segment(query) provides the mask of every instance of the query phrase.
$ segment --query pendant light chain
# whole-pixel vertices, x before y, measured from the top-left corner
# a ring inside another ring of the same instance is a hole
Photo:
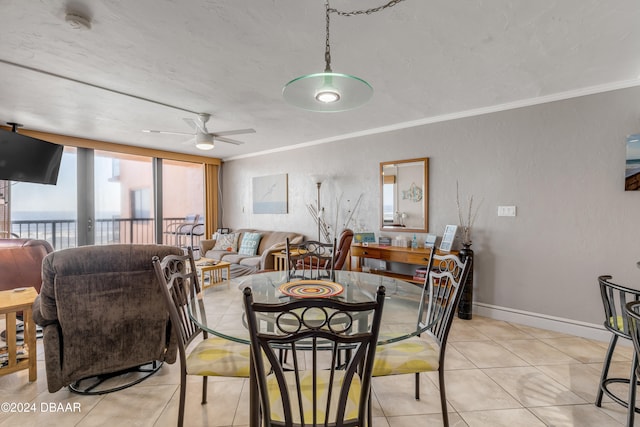
[[[377,7],[364,10],[358,10],[345,12],[330,7],[329,0],[325,0],[326,16],[326,29],[325,52],[325,72],[332,72],[331,67],[330,40],[330,13],[335,13],[340,16],[349,16],[362,15],[364,14],[369,15],[394,6],[404,1],[405,0],[391,0],[385,4]]]
[[[332,72],[331,67],[330,41],[330,12],[331,10],[329,4],[329,0],[325,0],[326,16],[326,33],[325,56],[325,72]]]
[[[325,70],[321,73],[314,73],[303,75],[292,80],[285,84],[282,93],[286,102],[297,107],[310,111],[329,113],[347,111],[360,107],[371,99],[373,92],[372,86],[361,78],[346,73],[334,73],[331,68],[330,27],[330,19],[332,13],[342,16],[368,15],[396,5],[405,0],[377,0],[388,2],[372,9],[348,11],[340,11],[330,6],[330,0],[324,0],[325,5],[326,25],[325,52]]]
[[[364,10],[349,11],[349,12],[340,11],[334,8],[330,8],[329,11],[337,14],[341,16],[352,16],[364,14],[370,15],[370,14],[378,12],[384,9],[392,7],[404,1],[405,0],[392,0],[387,3],[378,7],[373,8]]]

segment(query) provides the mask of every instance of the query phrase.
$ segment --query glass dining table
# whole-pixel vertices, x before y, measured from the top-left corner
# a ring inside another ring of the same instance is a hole
[[[246,324],[243,302],[243,290],[247,287],[251,288],[254,301],[269,303],[279,303],[286,302],[295,297],[282,292],[281,287],[287,285],[286,271],[273,271],[246,276],[242,276],[205,289],[199,295],[193,295],[189,303],[190,317],[204,330],[211,334],[233,341],[249,345],[250,341]],[[339,294],[330,297],[350,302],[374,301],[378,286],[385,286],[386,295],[380,329],[378,345],[383,345],[412,337],[424,331],[418,327],[418,314],[422,297],[422,286],[392,277],[361,272],[345,271],[336,271],[335,283],[341,285],[343,289]],[[257,386],[252,369],[250,383],[250,427],[260,426],[258,405]]]
[[[281,286],[287,283],[286,271],[273,271],[246,276],[242,276],[205,289],[199,294],[194,296],[189,304],[189,312],[192,319],[204,330],[214,335],[236,342],[250,344],[249,337],[244,316],[243,295],[244,288],[248,287],[252,289],[254,301],[266,303],[278,303],[287,302],[296,296],[289,296],[280,290]],[[336,271],[335,282],[344,288],[342,292],[330,297],[353,303],[374,300],[378,287],[383,285],[386,289],[386,295],[381,323],[378,346],[402,340],[424,332],[424,328],[418,329],[418,315],[420,303],[422,299],[422,286],[392,277],[374,274],[350,271]]]

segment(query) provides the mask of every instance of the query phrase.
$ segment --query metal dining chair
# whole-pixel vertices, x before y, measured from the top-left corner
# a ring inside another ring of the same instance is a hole
[[[631,370],[629,378],[609,377],[609,370],[613,355],[619,338],[632,340],[626,308],[628,303],[640,301],[640,290],[629,288],[613,283],[610,275],[598,276],[598,280],[605,314],[604,326],[612,335],[603,365],[595,405],[600,407],[604,393],[619,404],[627,408],[627,422],[629,426],[633,426],[635,413],[640,413],[640,409],[635,407],[635,401],[637,382],[635,378],[635,369],[638,363],[638,356],[636,351],[634,353],[631,365]],[[609,389],[609,385],[617,383],[629,384],[628,400],[626,400],[619,396]]]
[[[336,239],[331,243],[324,243],[316,241],[307,241],[297,244],[292,244],[287,237],[286,244],[287,280],[297,279],[326,280],[335,281],[335,273]]]
[[[171,333],[177,336],[180,365],[180,396],[178,422],[179,427],[183,426],[184,421],[187,375],[198,375],[203,377],[202,398],[202,405],[207,402],[207,376],[237,377],[248,378],[250,374],[250,363],[249,346],[218,337],[209,338],[207,333],[195,322],[191,318],[189,314],[189,300],[201,292],[192,250],[188,247],[186,256],[174,255],[165,256],[162,260],[155,256],[152,261],[158,281],[170,317],[172,329]],[[188,355],[185,349],[201,334],[203,338]],[[191,309],[199,309],[200,319],[206,319],[203,305]]]
[[[634,301],[626,303],[625,307],[625,311],[629,328],[630,335],[631,335],[634,347],[634,354],[637,362],[639,358],[640,352],[640,301]],[[640,378],[640,367],[637,363],[634,370],[632,364],[632,378],[637,382]],[[628,418],[627,422],[629,426],[633,426],[633,419]],[[635,400],[635,395],[633,396],[629,396],[630,402],[633,397]],[[635,414],[634,410],[633,414]]]
[[[267,304],[254,301],[251,288],[244,289],[244,303],[251,340],[252,361],[264,426],[357,426],[370,425],[370,398],[371,376],[385,296],[385,287],[379,286],[374,302],[348,303],[328,298],[304,298],[278,304]],[[293,368],[285,370],[281,363],[279,354],[282,347],[291,351]],[[337,368],[338,352],[347,347],[351,350],[351,357],[345,366]],[[275,322],[268,324],[260,320],[266,317],[276,318]],[[252,409],[252,417],[256,414],[255,405]]]
[[[166,227],[164,233],[173,238],[173,246],[182,247],[191,246],[193,249],[193,236],[198,233],[202,234],[202,226],[200,223],[200,214],[189,214],[182,220],[171,221]],[[190,239],[190,243],[184,242],[183,238]]]
[[[464,262],[455,255],[434,255],[432,251],[419,309],[417,326],[419,330],[426,329],[422,335],[396,342],[378,345],[372,376],[383,376],[415,373],[415,399],[420,399],[419,373],[437,371],[438,375],[443,422],[445,427],[449,425],[447,407],[444,376],[445,351],[449,332],[468,275],[472,267],[472,261],[468,257]]]

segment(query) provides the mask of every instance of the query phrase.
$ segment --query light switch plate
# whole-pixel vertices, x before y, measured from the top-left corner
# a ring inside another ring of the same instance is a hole
[[[516,206],[498,206],[498,216],[516,216]]]

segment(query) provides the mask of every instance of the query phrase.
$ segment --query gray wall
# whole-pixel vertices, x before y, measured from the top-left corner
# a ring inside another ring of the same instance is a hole
[[[506,111],[416,127],[283,152],[225,162],[223,166],[223,225],[230,228],[250,227],[301,232],[311,238],[317,237],[316,227],[306,208],[306,203],[316,203],[316,186],[312,175],[322,175],[321,199],[328,212],[335,212],[336,200],[341,196],[341,216],[363,194],[352,229],[380,232],[378,162],[423,157],[430,157],[429,190],[429,231],[441,236],[446,224],[457,224],[456,185],[458,180],[463,198],[473,194],[475,202],[483,201],[472,235],[476,255],[474,301],[486,304],[596,324],[601,323],[602,310],[596,278],[602,274],[611,274],[622,283],[640,288],[640,270],[635,265],[640,259],[640,192],[624,192],[625,137],[640,130],[640,88],[632,88]],[[251,210],[251,177],[287,173],[289,182],[289,213],[282,215],[252,215]],[[517,205],[517,217],[497,217],[498,205]]]

